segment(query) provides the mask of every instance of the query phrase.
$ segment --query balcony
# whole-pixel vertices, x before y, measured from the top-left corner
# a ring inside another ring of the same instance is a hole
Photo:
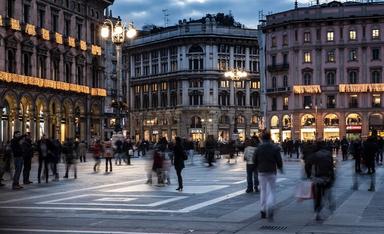
[[[358,108],[358,103],[354,102],[350,102],[349,104],[349,108]]]
[[[289,65],[288,63],[284,63],[282,64],[278,64],[270,65],[269,64],[267,68],[269,72],[273,72],[288,71],[289,69]]]
[[[280,88],[275,88],[267,89],[266,92],[267,96],[269,94],[282,94],[286,93],[291,92],[291,91],[290,87],[282,87]]]

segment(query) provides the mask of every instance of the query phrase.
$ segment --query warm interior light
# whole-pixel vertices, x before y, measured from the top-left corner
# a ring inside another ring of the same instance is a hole
[[[123,30],[122,26],[119,25],[115,27],[115,34],[120,34],[124,31]]]
[[[127,32],[126,34],[128,38],[134,38],[136,36],[137,32],[135,28],[131,27],[130,27]]]
[[[108,26],[103,26],[101,29],[101,37],[103,38],[107,38],[109,35],[109,30]]]

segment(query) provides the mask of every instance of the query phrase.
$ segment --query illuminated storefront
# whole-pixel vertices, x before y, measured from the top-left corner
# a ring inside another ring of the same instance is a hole
[[[291,129],[292,131],[292,120],[290,116],[288,115],[284,115],[282,121],[282,141],[289,140],[293,139],[292,138],[292,134]]]
[[[271,127],[270,131],[271,135],[271,138],[273,142],[280,142],[280,133],[279,124],[279,120],[278,116],[274,115],[276,116],[272,116],[270,123],[271,123]]]
[[[350,113],[346,118],[346,137],[348,140],[361,139],[362,129],[362,119],[360,115],[355,113]]]
[[[339,119],[336,114],[327,114],[324,118],[324,127],[323,136],[324,140],[331,140],[340,139]]]
[[[301,119],[301,140],[304,141],[311,141],[316,140],[316,121],[315,117],[311,114],[305,114]]]

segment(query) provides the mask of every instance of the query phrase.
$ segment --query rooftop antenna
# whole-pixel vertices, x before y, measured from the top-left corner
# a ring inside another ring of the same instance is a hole
[[[167,27],[169,22],[169,16],[168,9],[163,9],[162,12],[163,12],[164,22],[164,27]]]

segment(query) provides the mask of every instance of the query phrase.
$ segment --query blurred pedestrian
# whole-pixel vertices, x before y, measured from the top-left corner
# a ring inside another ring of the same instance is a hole
[[[38,183],[42,182],[41,181],[41,173],[44,168],[44,172],[46,183],[48,183],[49,173],[48,165],[49,163],[49,154],[48,156],[51,146],[50,142],[47,138],[45,134],[43,134],[41,138],[38,142],[37,144],[38,146],[38,151],[39,155],[38,160]]]
[[[253,157],[257,146],[255,140],[253,139],[248,139],[248,137],[245,141],[244,159],[246,162],[247,185],[246,193],[257,192],[259,192],[258,185],[259,187],[258,175],[257,168],[253,161]]]
[[[306,166],[307,168],[311,168],[311,170],[306,170],[308,178],[312,178],[311,179],[314,185],[314,200],[315,220],[321,220],[321,216],[320,214],[323,207],[322,201],[325,196],[327,198],[330,210],[332,211],[334,210],[334,206],[331,193],[331,188],[333,184],[335,179],[334,166],[333,162],[332,153],[323,141],[319,141],[317,144],[317,152],[308,158]]]
[[[178,188],[175,190],[182,191],[183,189],[183,181],[181,173],[184,167],[185,167],[184,162],[184,161],[187,158],[185,150],[182,144],[181,139],[180,137],[176,137],[175,140],[176,142],[174,147],[173,156],[174,154],[173,161],[174,165],[178,179]]]
[[[271,136],[269,132],[262,132],[262,139],[263,143],[259,145],[255,151],[254,158],[254,163],[257,168],[258,172],[258,176],[260,187],[260,198],[261,214],[261,218],[266,218],[273,219],[273,214],[275,198],[276,176],[276,170],[279,169],[282,173],[283,169],[283,165],[279,147],[272,143]]]
[[[100,167],[101,160],[102,154],[104,150],[102,145],[100,141],[101,140],[96,140],[96,141],[92,146],[91,148],[95,162],[94,166],[93,168],[94,172],[98,172]]]
[[[121,139],[117,139],[115,143],[114,144],[115,153],[114,151],[115,160],[115,164],[116,166],[119,161],[119,164],[117,165],[121,165],[121,161],[123,157],[124,152],[123,149],[123,141]]]
[[[371,175],[371,180],[370,187],[367,191],[375,191],[375,157],[379,150],[379,145],[377,137],[377,131],[373,130],[371,135],[363,144],[363,148],[364,156],[366,163],[368,171],[367,174]]]
[[[342,156],[343,161],[348,159],[348,150],[349,144],[345,136],[344,136],[341,142],[339,143],[341,144]]]
[[[51,145],[52,150],[52,154],[51,161],[52,169],[54,176],[55,176],[54,181],[58,181],[59,179],[59,175],[57,167],[58,162],[59,163],[61,156],[62,147],[60,141],[56,138],[52,138]]]
[[[21,146],[23,154],[24,165],[23,172],[23,184],[25,184],[25,185],[33,183],[29,178],[30,176],[31,167],[33,155],[33,149],[31,137],[29,132],[25,134],[25,136],[21,142]]]
[[[206,157],[207,157],[208,167],[209,167],[213,166],[214,156],[215,151],[216,147],[216,142],[213,135],[208,135],[205,145]]]
[[[70,169],[73,165],[74,171],[74,178],[77,179],[77,175],[76,158],[75,145],[73,139],[67,138],[63,145],[63,152],[65,156],[66,167],[66,171],[64,177],[62,178],[68,178]]]
[[[80,142],[79,145],[79,156],[80,162],[86,162],[87,144],[86,146],[86,144],[84,140]]]
[[[13,154],[14,162],[15,172],[14,172],[12,189],[14,189],[14,190],[23,188],[19,183],[20,176],[23,166],[23,153],[21,145],[21,141],[23,140],[25,136],[21,135],[20,131],[16,131],[15,130],[13,139],[11,141],[11,146]]]
[[[113,151],[112,146],[110,141],[106,141],[104,145],[104,154],[106,166],[105,169],[105,173],[108,173],[108,162],[109,164],[109,172],[112,172],[112,165]],[[121,154],[122,150],[121,152],[122,149],[120,149],[115,153],[120,154]],[[121,147],[123,146],[118,143],[119,147]],[[119,140],[115,143],[120,142],[121,144],[121,141]],[[118,153],[119,152],[121,153]],[[120,159],[121,161],[121,158]]]

